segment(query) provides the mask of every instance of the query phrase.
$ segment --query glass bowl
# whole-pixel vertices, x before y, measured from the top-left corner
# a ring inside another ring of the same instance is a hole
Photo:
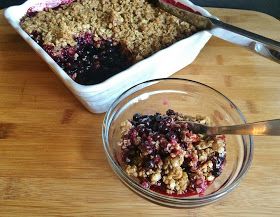
[[[202,206],[218,200],[234,189],[239,183],[241,179],[246,173],[252,161],[253,149],[253,140],[251,136],[231,135],[226,135],[226,148],[227,152],[226,161],[222,174],[214,180],[214,181],[208,188],[203,196],[177,197],[161,194],[148,189],[143,188],[138,181],[127,175],[123,168],[120,158],[120,148],[117,143],[120,141],[121,135],[120,127],[122,122],[132,118],[135,113],[149,114],[153,114],[157,112],[164,113],[169,109],[185,114],[194,116],[198,114],[209,117],[212,121],[212,125],[229,125],[246,123],[245,118],[237,107],[224,95],[212,88],[201,83],[189,80],[177,78],[164,78],[143,82],[125,91],[111,106],[106,114],[103,125],[102,134],[104,147],[107,158],[112,168],[124,184],[141,196],[155,203],[166,206],[173,207],[181,207],[188,208]]]

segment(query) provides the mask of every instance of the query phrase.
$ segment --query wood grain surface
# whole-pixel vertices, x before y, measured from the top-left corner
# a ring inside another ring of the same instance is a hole
[[[0,18],[0,217],[23,216],[123,216],[187,216],[191,217],[202,216],[279,216],[280,208],[280,159],[280,137],[255,137],[255,149],[253,163],[247,175],[236,190],[217,203],[201,208],[184,210],[167,208],[155,205],[134,194],[121,183],[112,171],[107,162],[102,148],[101,129],[104,114],[95,115],[88,112],[63,85],[49,68],[6,22],[1,11]],[[279,118],[280,98],[280,66],[275,63],[254,54],[244,49],[213,37],[202,51],[193,64],[174,75],[202,82],[215,88],[230,98],[241,110],[245,115],[248,121],[254,121],[266,119]],[[220,17],[225,21],[269,37],[280,40],[280,22],[272,17],[256,12],[220,9],[210,9],[214,14]]]

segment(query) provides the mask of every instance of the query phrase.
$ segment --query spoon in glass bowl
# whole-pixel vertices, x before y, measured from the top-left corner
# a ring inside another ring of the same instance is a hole
[[[202,124],[189,121],[179,121],[176,123],[187,123],[192,132],[197,134],[216,135],[225,134],[246,135],[261,135],[266,136],[264,135],[279,136],[280,134],[280,119],[275,119],[273,120],[269,120],[251,123],[241,124],[242,125],[221,126],[209,126]]]

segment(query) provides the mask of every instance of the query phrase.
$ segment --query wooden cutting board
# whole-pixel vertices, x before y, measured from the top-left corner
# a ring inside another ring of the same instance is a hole
[[[4,19],[1,11],[0,22],[0,217],[23,216],[116,216],[120,215],[133,216],[159,216],[163,215],[178,216],[279,216],[280,208],[280,159],[280,137],[255,137],[255,152],[252,167],[237,189],[219,202],[205,207],[187,210],[176,210],[155,205],[134,194],[121,183],[112,171],[107,162],[102,148],[101,129],[104,114],[96,115],[89,113],[62,84],[47,66],[7,23]],[[206,46],[192,65],[175,74],[174,77],[182,77],[195,80],[209,85],[228,96],[241,110],[245,115],[248,121],[253,121],[276,118],[280,118],[280,69],[279,65],[241,48],[213,37]],[[280,22],[270,16],[255,12],[223,9],[211,9],[211,12],[225,21],[275,39],[280,40]]]

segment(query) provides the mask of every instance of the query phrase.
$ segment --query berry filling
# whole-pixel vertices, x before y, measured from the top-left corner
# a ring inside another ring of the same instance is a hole
[[[93,41],[93,35],[90,33],[86,33],[74,39],[77,43],[77,46],[67,46],[64,48],[57,50],[54,46],[50,45],[45,45],[43,41],[40,33],[34,31],[30,36],[38,43],[73,80],[80,84],[87,85],[96,84],[101,82],[112,76],[118,72],[122,71],[126,69],[133,64],[133,60],[129,51],[123,46],[119,43],[110,39],[101,39],[97,41]]]
[[[195,195],[203,195],[208,187],[222,172],[226,159],[226,144],[224,135],[210,136],[199,134],[194,134],[190,125],[183,121],[192,121],[209,125],[209,118],[198,116],[192,117],[181,114],[169,109],[165,114],[144,115],[136,113],[133,118],[122,123],[121,127],[122,137],[119,143],[121,150],[121,162],[127,174],[137,179],[143,187],[157,192],[163,194],[178,197],[185,197]]]

